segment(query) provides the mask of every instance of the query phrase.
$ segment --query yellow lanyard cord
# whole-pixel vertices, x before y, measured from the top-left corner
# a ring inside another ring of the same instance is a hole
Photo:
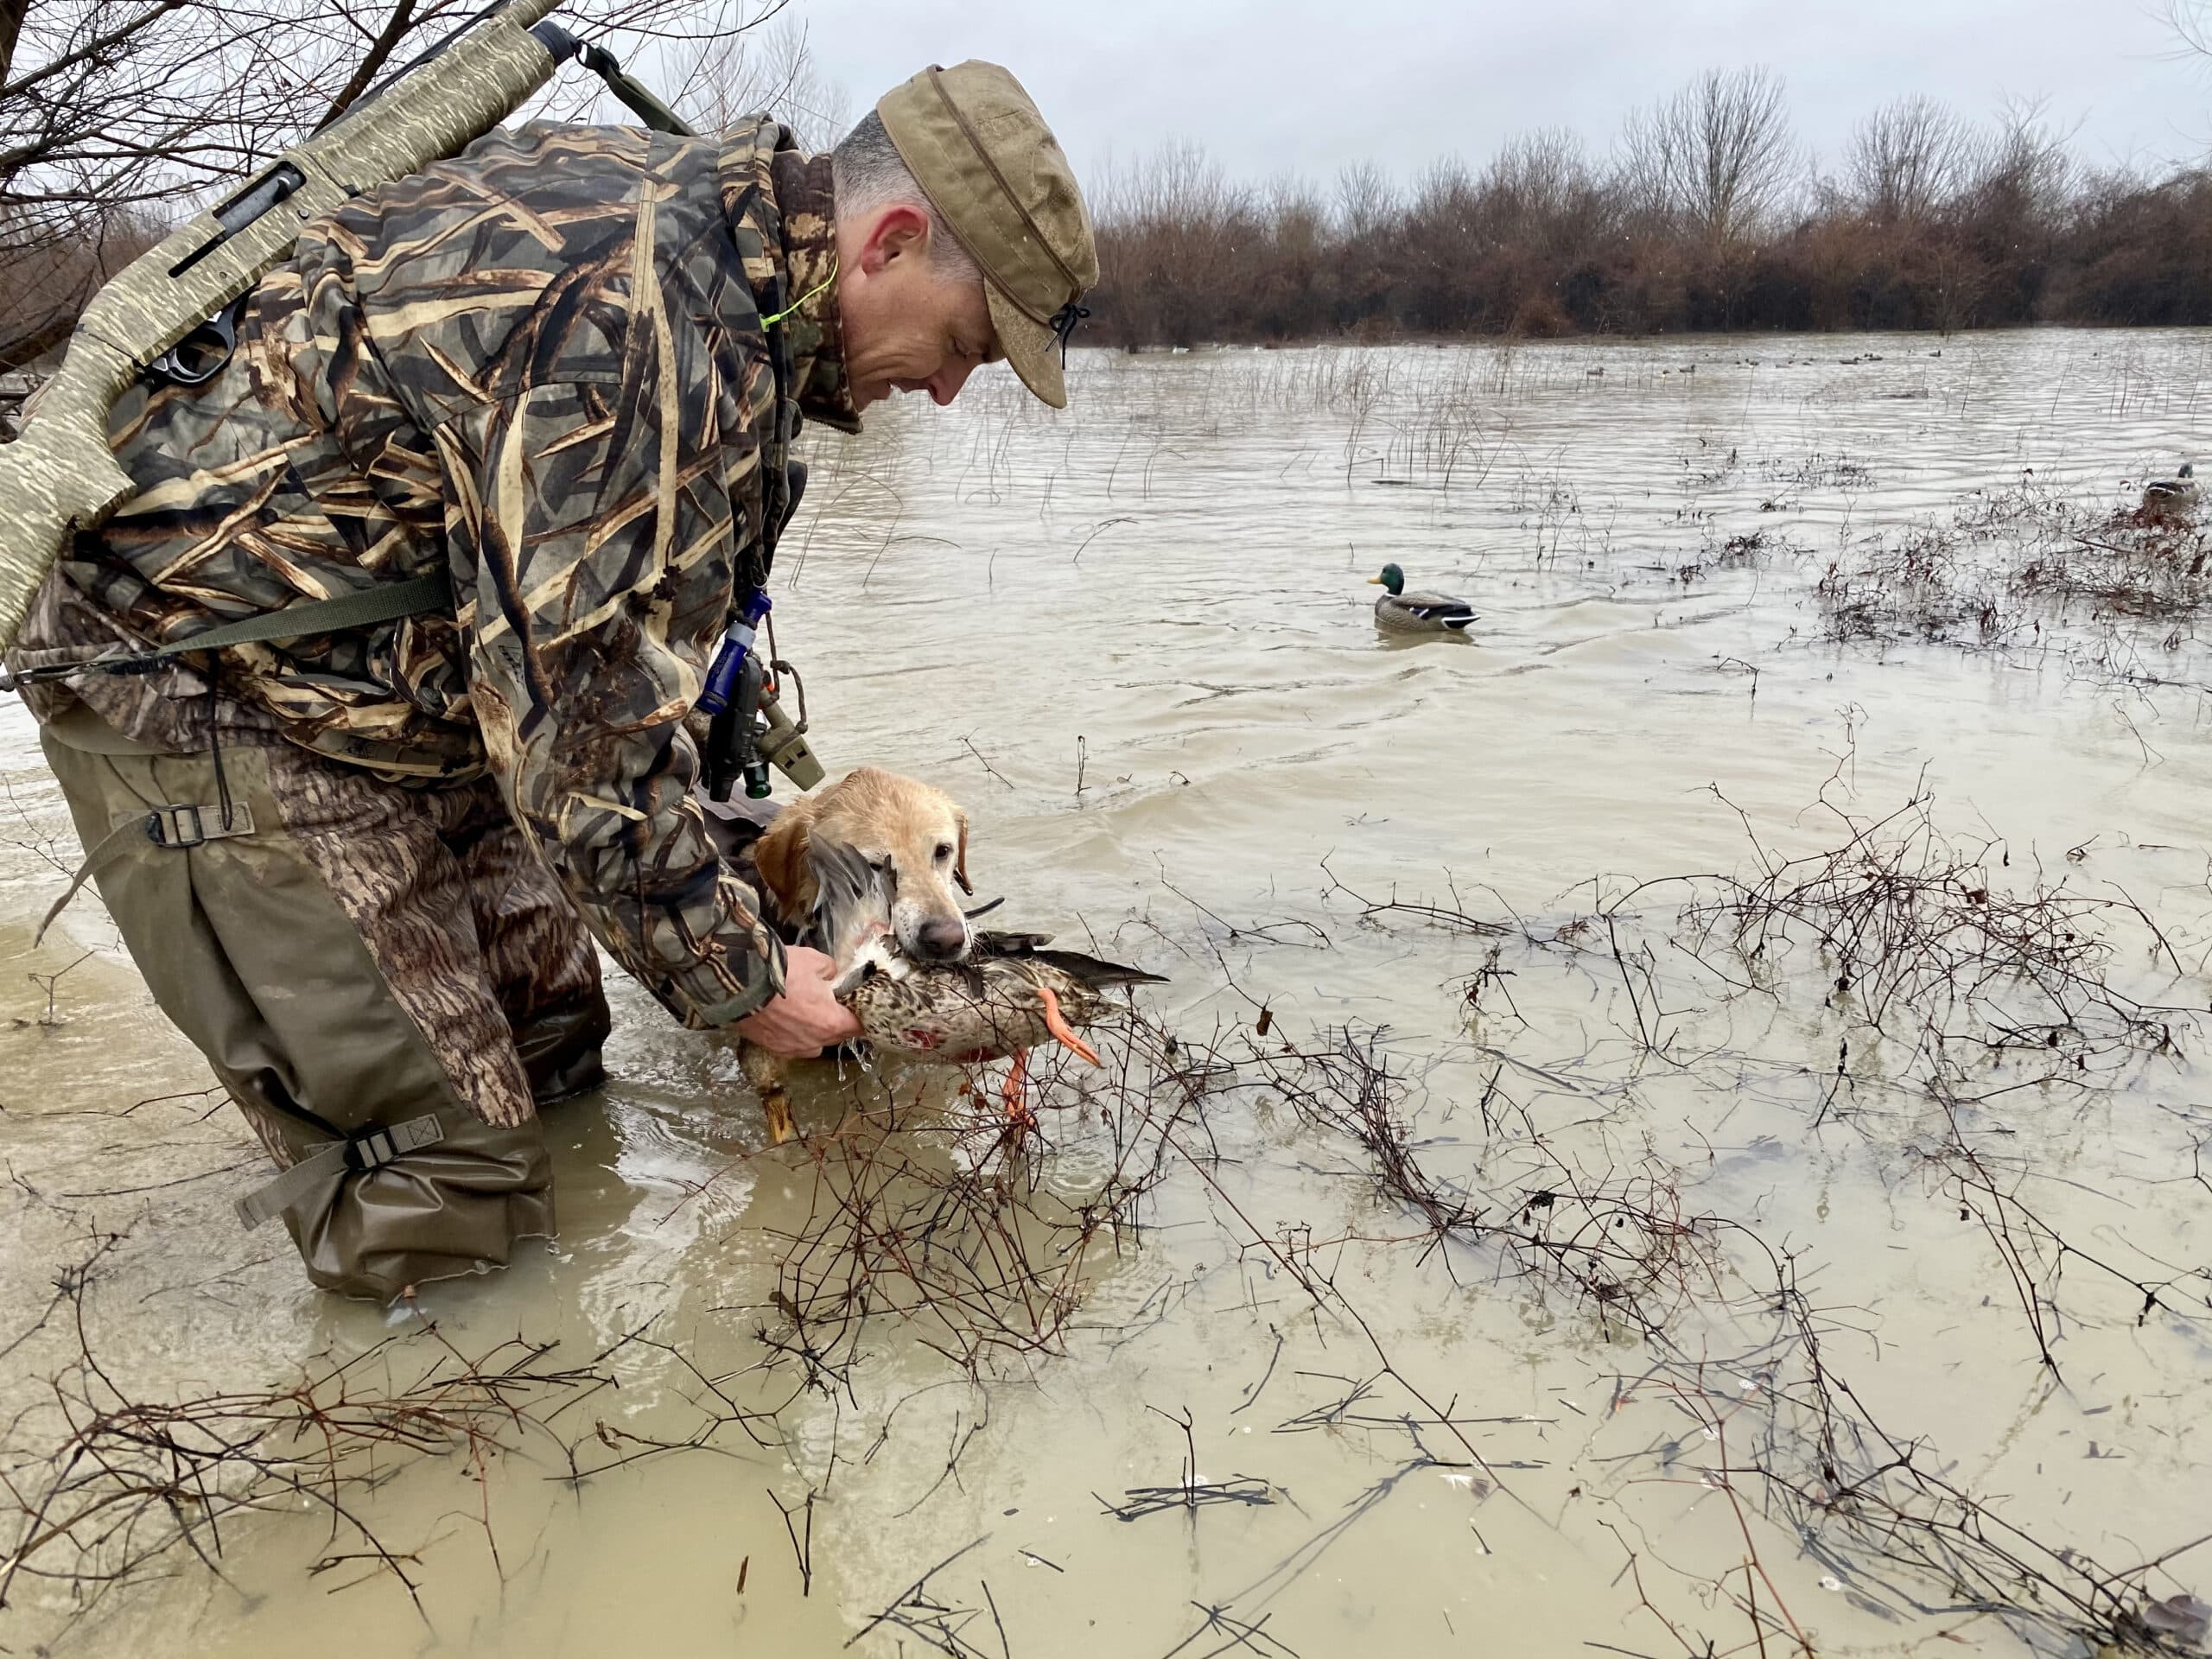
[[[774,314],[762,318],[761,322],[764,328],[775,327],[794,314],[814,298],[828,289],[834,283],[836,274],[836,262],[833,258],[829,274],[817,286],[791,304]]]

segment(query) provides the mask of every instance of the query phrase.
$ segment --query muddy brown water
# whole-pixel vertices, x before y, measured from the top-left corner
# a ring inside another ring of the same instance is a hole
[[[2190,1053],[2113,1060],[2094,1092],[2026,1088],[1977,1113],[1971,1133],[2012,1192],[2077,1248],[2172,1288],[2163,1308],[2075,1262],[2046,1307],[2061,1372],[2044,1367],[2001,1249],[1963,1211],[1910,1106],[1815,1122],[1837,1041],[1808,957],[1779,1004],[1733,1002],[1667,945],[1673,897],[1647,908],[1658,977],[1647,1010],[1592,956],[1361,913],[1359,898],[1434,900],[1544,934],[1638,879],[1748,868],[1744,819],[1791,854],[1836,843],[1819,796],[1877,818],[1925,790],[1947,833],[2003,842],[2004,870],[2139,902],[2190,972],[2159,977],[2131,943],[2114,960],[2145,995],[2202,1007],[2212,742],[2197,690],[2113,684],[2074,654],[1821,642],[1811,584],[1842,545],[2021,481],[2108,505],[2190,454],[2202,429],[2212,334],[2084,332],[1138,356],[1078,353],[1065,417],[981,382],[952,410],[893,410],[853,447],[829,440],[774,589],[780,647],[805,671],[818,747],[833,769],[874,762],[939,782],[974,815],[973,873],[1007,920],[1083,938],[1173,977],[1147,1006],[1195,1043],[1271,1014],[1271,1044],[1376,1034],[1425,1157],[1511,1207],[1544,1181],[1534,1162],[1484,1164],[1486,1088],[1528,1109],[1562,1171],[1662,1171],[1687,1211],[1738,1221],[1793,1258],[1857,1402],[2025,1533],[2122,1569],[2204,1531],[2207,1206],[2212,1103]],[[9,1651],[287,1656],[341,1637],[349,1653],[601,1655],[878,1652],[1375,1655],[1751,1652],[2065,1654],[2069,1640],[1764,1516],[1746,1444],[1802,1430],[1745,1353],[1753,1278],[1684,1294],[1670,1339],[1713,1359],[1700,1395],[1571,1282],[1511,1276],[1479,1245],[1427,1250],[1411,1212],[1377,1197],[1361,1148],[1253,1089],[1208,1103],[1209,1162],[1173,1156],[1136,1230],[1094,1251],[1060,1351],[996,1359],[972,1381],[896,1318],[871,1324],[842,1382],[798,1394],[769,1446],[741,1432],[569,1486],[556,1434],[518,1430],[495,1456],[395,1459],[359,1509],[419,1582],[420,1606],[374,1565],[308,1569],[359,1544],[296,1497],[224,1522],[219,1579],[184,1552],[110,1588],[19,1575],[0,1629]],[[75,854],[25,715],[0,713],[12,808],[0,855],[0,1106],[8,1465],[21,1489],[67,1431],[41,1392],[77,1351],[55,1279],[111,1234],[81,1307],[102,1365],[137,1399],[278,1387],[411,1324],[308,1292],[283,1243],[228,1216],[255,1156],[87,900],[36,950],[29,933]],[[578,1366],[641,1327],[734,1390],[755,1386],[783,1251],[817,1201],[804,1154],[769,1151],[730,1054],[614,979],[613,1084],[553,1121],[563,1233],[505,1273],[424,1293],[443,1338],[472,1354],[520,1332]],[[604,1363],[618,1380],[556,1426],[681,1437],[706,1390],[668,1351],[631,1346]],[[1363,580],[1387,559],[1483,613],[1472,643],[1400,644],[1376,635]],[[1249,1478],[1269,1500],[1116,1519],[1102,1505],[1181,1478],[1187,1411],[1200,1479]],[[799,1121],[821,1143],[867,1086],[814,1068]],[[1096,1141],[1068,1128],[1041,1178],[1079,1195],[1099,1166]],[[779,1511],[814,1492],[809,1587]],[[2202,1550],[2147,1580],[2159,1594],[2212,1583]],[[2202,678],[2180,635],[2141,643],[2172,679]],[[1495,944],[1511,1002],[1465,997]],[[1678,1033],[1662,1060],[1627,1039],[1647,1012]],[[893,1621],[865,1627],[938,1561],[957,1555]],[[1266,1241],[1334,1287],[1318,1306]],[[1726,540],[1764,531],[1769,553],[1730,563]],[[1864,1078],[1905,1058],[1861,1044]],[[1711,1399],[1742,1395],[1719,1439]]]

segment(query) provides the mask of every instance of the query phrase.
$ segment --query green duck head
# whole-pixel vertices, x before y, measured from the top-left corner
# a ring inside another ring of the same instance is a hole
[[[1383,585],[1393,596],[1402,594],[1405,580],[1402,569],[1394,563],[1386,564],[1377,576],[1370,579],[1370,585]]]

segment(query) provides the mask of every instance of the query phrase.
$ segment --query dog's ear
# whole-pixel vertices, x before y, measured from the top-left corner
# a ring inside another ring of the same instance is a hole
[[[963,893],[969,896],[974,896],[975,890],[965,867],[969,837],[969,819],[963,810],[956,813],[958,833],[954,880]]]
[[[810,840],[810,814],[786,808],[752,849],[753,861],[779,911],[779,918],[787,925],[795,925],[812,905],[812,874],[807,856]]]

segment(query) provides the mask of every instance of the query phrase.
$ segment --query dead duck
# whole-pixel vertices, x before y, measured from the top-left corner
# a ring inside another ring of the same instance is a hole
[[[1465,601],[1433,594],[1405,591],[1405,576],[1395,563],[1386,564],[1378,575],[1369,579],[1370,585],[1382,585],[1388,591],[1374,605],[1376,625],[1392,632],[1464,634],[1478,618]]]
[[[2193,475],[2193,462],[2185,462],[2174,478],[2152,480],[2144,490],[2139,510],[2147,518],[2160,518],[2184,517],[2193,512],[2199,500],[2200,488]]]
[[[862,944],[836,987],[836,995],[856,1016],[871,1046],[912,1059],[969,1065],[1011,1057],[1016,1063],[1004,1090],[1009,1110],[1019,1112],[1027,1051],[1054,1040],[1094,1065],[1103,1063],[1097,1052],[1079,1033],[1080,1028],[1097,1024],[1122,1006],[1111,993],[1125,986],[1166,982],[1161,976],[1077,952],[1048,948],[1049,934],[977,932],[969,958],[957,963],[921,963],[906,957],[886,937]]]

